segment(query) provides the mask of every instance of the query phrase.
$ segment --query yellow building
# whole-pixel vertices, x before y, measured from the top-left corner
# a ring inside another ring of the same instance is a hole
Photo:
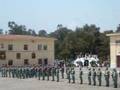
[[[110,37],[110,65],[112,68],[119,67],[120,67],[120,33],[115,33],[111,34],[108,34],[106,35]]]
[[[54,63],[54,43],[55,39],[54,38],[40,37],[24,35],[0,35],[0,65],[15,65],[19,66],[24,65],[50,65],[48,64],[53,65]]]

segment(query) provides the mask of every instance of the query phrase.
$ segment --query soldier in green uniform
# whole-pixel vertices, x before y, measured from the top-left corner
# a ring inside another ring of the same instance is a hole
[[[11,78],[11,68],[10,66],[8,70],[9,78]]]
[[[55,75],[55,68],[53,66],[51,71],[52,77],[52,81],[55,81],[55,77],[54,79]]]
[[[88,75],[88,80],[90,86],[91,84],[91,68],[89,68]]]
[[[120,70],[119,72],[119,78],[120,76]]]
[[[64,67],[61,67],[61,74],[63,80],[64,78]]]
[[[5,77],[7,77],[7,67],[5,67]]]
[[[22,75],[23,71],[22,72],[22,67],[19,68],[19,74],[18,72],[20,79],[22,79]]]
[[[72,80],[73,82],[71,83],[75,83],[75,71],[73,67],[71,71]]]
[[[43,76],[42,80],[45,80],[45,68],[43,66],[42,71],[42,78]]]
[[[56,72],[57,82],[59,82],[59,68],[57,66]]]
[[[40,80],[42,72],[41,68],[39,66],[38,71],[38,80]]]
[[[109,68],[106,68],[104,76],[105,76],[106,86],[107,87],[109,87],[109,83],[110,73],[108,69]]]
[[[22,74],[24,80],[26,77],[26,71],[25,67],[21,68],[23,69],[23,73]]]
[[[81,67],[80,69],[79,76],[80,80],[80,84],[83,84],[83,72]]]
[[[1,69],[1,74],[3,78],[3,66]]]
[[[66,79],[68,79],[68,73],[69,69],[70,68],[66,67],[66,77],[67,75]]]
[[[115,88],[117,88],[118,76],[116,68],[115,70],[114,68],[112,72],[112,76],[114,87]]]
[[[96,72],[94,68],[93,70],[92,78],[93,80],[93,84],[95,87],[96,83]]]
[[[50,68],[48,66],[47,68],[46,73],[48,82],[49,80],[50,73],[49,72]]]
[[[101,86],[102,78],[102,73],[100,67],[97,72],[97,79],[98,77],[99,86]]]
[[[67,75],[67,77],[69,84],[71,81],[71,71],[70,67],[68,68],[67,66],[67,73],[66,71]]]

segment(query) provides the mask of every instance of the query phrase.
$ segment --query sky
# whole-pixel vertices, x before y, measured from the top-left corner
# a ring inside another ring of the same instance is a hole
[[[111,29],[115,30],[118,25],[119,23],[120,25],[120,0],[0,0],[0,28],[4,30],[5,31],[9,29],[8,26],[8,21],[14,21],[18,24],[27,25],[25,26],[29,29],[30,28],[36,30],[36,32],[39,30],[44,29],[49,33],[55,31],[58,24],[61,24],[66,27],[70,28],[74,30],[77,27],[81,27],[85,24],[95,24],[102,29],[100,30],[102,31],[107,30],[111,30]]]

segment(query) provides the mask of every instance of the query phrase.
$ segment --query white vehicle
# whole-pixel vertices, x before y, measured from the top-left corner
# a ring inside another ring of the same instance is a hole
[[[94,65],[91,63],[95,63],[93,64],[99,66],[98,62],[99,60],[97,56],[98,55],[90,55],[88,56],[83,56],[85,57],[81,56],[83,57],[78,56],[76,60],[73,61],[75,62],[73,62],[75,66],[89,66],[89,68],[92,64],[92,66]]]

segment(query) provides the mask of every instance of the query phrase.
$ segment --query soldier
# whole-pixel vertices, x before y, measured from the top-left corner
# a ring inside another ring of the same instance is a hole
[[[96,83],[96,72],[94,68],[93,71],[93,77],[92,75],[93,80],[93,84],[95,87]]]
[[[105,76],[106,86],[107,87],[109,87],[109,83],[110,73],[108,69],[109,68],[106,68],[104,76]]]
[[[4,77],[3,72],[3,66],[1,69],[1,73],[2,77]]]
[[[63,80],[64,78],[64,67],[61,68],[61,74]]]
[[[52,77],[52,81],[55,81],[54,77],[55,75],[55,68],[53,66],[51,71]]]
[[[89,68],[88,75],[88,80],[90,86],[91,84],[91,68]]]
[[[40,80],[42,72],[41,68],[39,66],[38,71],[38,80]]]
[[[83,72],[81,67],[80,69],[79,76],[80,80],[80,84],[83,84]]]
[[[72,80],[73,82],[71,83],[75,83],[75,71],[73,67],[71,71]]]
[[[119,72],[119,78],[120,76],[120,70]]]
[[[50,73],[49,72],[50,68],[48,66],[47,68],[46,73],[48,82],[49,80]]]
[[[24,80],[26,77],[26,71],[25,67],[22,68],[23,73],[22,74]]]
[[[67,78],[69,83],[71,82],[71,72],[70,68],[67,67],[67,72],[66,72],[67,74]]]
[[[112,76],[114,87],[115,88],[117,88],[117,84],[118,78],[117,70],[115,69],[114,68],[112,72]]]
[[[57,66],[56,72],[57,82],[59,82],[59,68]]]
[[[11,68],[10,66],[8,70],[9,78],[11,78]]]
[[[99,86],[101,86],[102,77],[102,73],[100,67],[97,72],[97,79],[98,77]]]
[[[42,75],[43,79],[41,80],[45,80],[45,68],[43,67],[42,71]]]
[[[68,79],[68,73],[69,69],[70,68],[66,67],[66,77],[67,75],[66,79]]]

